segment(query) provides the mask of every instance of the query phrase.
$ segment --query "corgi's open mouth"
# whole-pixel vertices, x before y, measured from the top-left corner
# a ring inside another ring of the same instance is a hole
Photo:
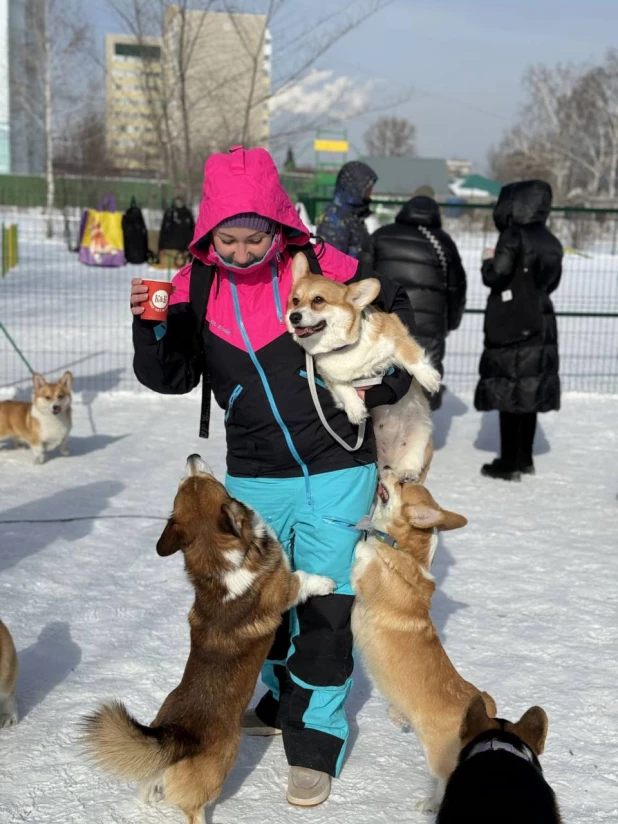
[[[390,496],[388,491],[382,483],[378,483],[377,492],[378,496],[383,504],[387,504],[389,500]]]
[[[319,321],[321,322],[313,326],[303,326],[305,327],[297,326],[294,327],[294,332],[297,337],[304,338],[310,336],[323,330],[326,326],[326,321]]]

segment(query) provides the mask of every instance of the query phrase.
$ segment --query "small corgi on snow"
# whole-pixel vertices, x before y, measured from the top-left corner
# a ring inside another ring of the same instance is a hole
[[[436,587],[429,570],[438,544],[438,531],[462,528],[467,522],[463,516],[442,509],[423,486],[416,484],[400,484],[395,472],[384,472],[381,476],[372,524],[381,533],[358,543],[351,581],[357,594],[352,615],[353,634],[377,688],[390,704],[389,716],[397,725],[411,724],[423,747],[430,772],[437,781],[433,797],[416,805],[422,811],[438,810],[446,782],[456,766],[460,745],[459,735],[463,716],[472,698],[480,694],[492,716],[496,709],[493,699],[462,678],[448,657],[430,617],[431,600]],[[391,536],[395,547],[378,539],[385,535]]]
[[[30,445],[36,464],[44,463],[46,453],[58,448],[61,455],[69,455],[67,443],[72,425],[71,405],[72,373],[67,370],[57,383],[48,383],[44,377],[36,372],[33,376],[33,398],[31,403],[11,400],[0,402],[0,439],[10,439]]]
[[[191,642],[190,654],[180,684],[168,695],[150,727],[138,723],[120,702],[106,704],[84,721],[87,747],[100,766],[123,777],[140,780],[141,797],[150,802],[164,800],[184,811],[187,824],[202,824],[204,806],[214,801],[235,761],[240,743],[242,718],[252,696],[255,684],[284,612],[314,596],[325,596],[333,592],[336,582],[322,576],[299,571],[292,573],[286,556],[268,525],[253,510],[231,497],[197,454],[187,458],[186,474],[179,487],[172,514],[158,542],[156,551],[163,557],[182,550],[188,576],[195,589],[195,600],[189,615]]]
[[[297,343],[314,358],[316,369],[324,380],[338,407],[344,409],[349,420],[358,425],[370,414],[351,382],[383,376],[393,366],[401,367],[415,378],[408,393],[397,403],[372,410],[378,453],[378,467],[391,467],[402,480],[412,481],[425,480],[433,452],[431,440],[432,426],[429,404],[422,389],[434,394],[440,387],[440,375],[432,366],[424,350],[412,337],[398,316],[383,312],[370,305],[380,292],[380,282],[374,278],[365,279],[347,286],[319,275],[311,274],[306,257],[300,252],[294,256],[292,267],[293,283],[287,306],[287,326]]]
[[[488,716],[484,701],[478,696],[472,700],[464,718],[460,732],[461,750],[457,767],[449,779],[435,824],[493,824],[498,821],[502,824],[560,824],[561,819],[554,792],[545,779],[538,758],[543,753],[548,725],[547,715],[541,707],[532,707],[515,723]]]
[[[15,688],[18,672],[18,664],[16,650],[10,632],[4,623],[0,620],[0,729],[11,726],[17,723],[18,719],[14,695]]]

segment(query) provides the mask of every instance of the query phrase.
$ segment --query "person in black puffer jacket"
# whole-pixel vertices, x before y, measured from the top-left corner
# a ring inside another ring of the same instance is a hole
[[[370,214],[370,201],[372,189],[378,179],[376,173],[366,164],[359,161],[352,161],[344,165],[340,170],[336,182],[334,199],[326,209],[317,227],[317,235],[326,242],[348,255],[358,259],[369,243],[370,236],[364,221]]]
[[[549,184],[539,179],[514,183],[503,187],[494,211],[494,221],[500,236],[493,256],[487,255],[482,266],[483,283],[491,289],[485,313],[485,347],[480,364],[480,380],[476,391],[475,406],[478,411],[500,410],[501,457],[482,467],[482,475],[508,480],[519,480],[522,472],[530,475],[535,471],[532,456],[537,413],[558,410],[560,406],[560,391],[557,325],[550,294],[558,287],[561,278],[563,250],[561,244],[545,225],[551,209],[552,191]]]
[[[443,377],[444,371],[445,340],[448,333],[458,328],[465,308],[466,292],[466,276],[456,244],[442,228],[439,206],[432,197],[423,195],[414,197],[405,204],[392,224],[381,227],[372,235],[373,269],[396,282],[406,290],[413,307],[417,329],[416,338],[427,352],[433,365]],[[442,391],[430,398],[432,409],[438,409],[441,404]]]

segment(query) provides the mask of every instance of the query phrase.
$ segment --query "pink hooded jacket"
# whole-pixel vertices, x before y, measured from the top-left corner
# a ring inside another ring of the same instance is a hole
[[[267,151],[260,148],[245,151],[241,146],[235,146],[226,154],[213,154],[205,164],[203,195],[193,241],[189,248],[192,254],[206,264],[217,266],[217,276],[209,296],[206,317],[211,332],[242,350],[246,349],[235,314],[229,273],[214,254],[208,236],[219,223],[239,213],[254,212],[282,225],[282,247],[274,262],[276,269],[276,280],[273,276],[273,265],[269,262],[255,270],[245,273],[235,272],[235,279],[243,321],[253,349],[257,351],[287,331],[283,317],[292,283],[291,256],[287,248],[288,244],[303,245],[309,241],[310,233],[300,219],[293,204],[281,184],[275,164]],[[316,249],[323,275],[344,283],[356,274],[358,262],[328,245]],[[170,304],[189,302],[191,267],[189,263],[173,278],[174,290]]]

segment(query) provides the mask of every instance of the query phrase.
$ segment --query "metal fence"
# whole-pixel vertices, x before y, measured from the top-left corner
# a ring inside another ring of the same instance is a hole
[[[160,270],[154,275],[146,265],[113,269],[95,268],[80,264],[75,251],[82,209],[69,206],[54,216],[54,237],[46,238],[47,219],[42,210],[0,206],[0,224],[19,226],[19,263],[0,279],[0,320],[34,369],[52,377],[69,368],[74,372],[76,390],[87,393],[141,389],[132,372],[131,316],[129,312],[129,284],[132,277],[166,277]],[[551,217],[551,226],[566,248],[563,280],[553,299],[559,316],[562,385],[566,391],[618,393],[618,211],[555,209]],[[482,249],[496,243],[490,208],[447,205],[443,208],[444,226],[458,244],[468,275],[468,308],[461,326],[447,341],[446,384],[454,392],[468,392],[474,388],[483,341],[482,316],[487,294],[480,277]],[[27,389],[30,379],[28,368],[0,332],[0,392],[5,396]],[[381,222],[391,220],[400,204],[382,203],[377,210]],[[147,227],[158,230],[162,215],[160,210],[145,210]]]

